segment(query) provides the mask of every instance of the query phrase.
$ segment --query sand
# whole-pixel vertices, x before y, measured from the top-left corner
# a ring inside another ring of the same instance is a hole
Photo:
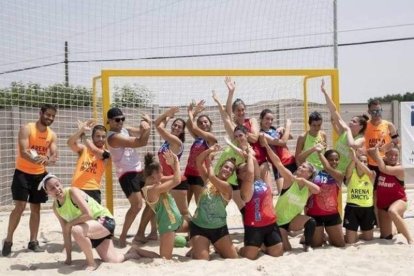
[[[11,257],[0,257],[0,271],[1,275],[51,275],[63,274],[78,275],[85,275],[89,274],[98,275],[193,275],[338,275],[414,275],[414,246],[407,245],[406,241],[402,235],[397,235],[393,241],[388,241],[376,239],[370,242],[360,242],[342,249],[328,246],[307,253],[303,252],[299,243],[299,236],[290,239],[293,249],[277,259],[263,254],[255,262],[246,259],[224,260],[213,254],[211,261],[197,261],[184,257],[189,248],[174,248],[174,260],[150,259],[131,260],[120,264],[113,264],[98,262],[99,266],[95,272],[86,272],[82,270],[84,266],[84,257],[77,246],[74,246],[72,266],[63,264],[65,257],[60,225],[51,210],[42,211],[39,240],[41,246],[46,251],[41,253],[34,253],[27,250],[29,217],[29,213],[25,213],[15,233]],[[228,208],[228,223],[233,241],[237,247],[243,245],[243,230],[240,216],[236,206],[231,202]],[[409,207],[406,213],[406,220],[410,230],[414,235],[414,190],[408,190]],[[118,224],[115,233],[117,237],[120,233],[126,208],[116,208],[115,217]],[[0,212],[1,238],[5,238],[9,212]],[[141,247],[158,252],[158,241],[151,241]],[[130,230],[131,236],[127,241],[132,241],[132,236],[138,227],[139,220],[137,218]],[[126,252],[127,248],[121,249],[116,248],[121,252]],[[375,237],[379,237],[379,231],[374,232]],[[194,210],[193,203],[189,210]]]

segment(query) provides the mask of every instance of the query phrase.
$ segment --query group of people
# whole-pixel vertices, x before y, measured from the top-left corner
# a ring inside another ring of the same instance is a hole
[[[11,253],[13,234],[28,201],[31,209],[29,250],[42,251],[37,240],[40,204],[47,200],[47,195],[54,199],[53,209],[62,227],[67,264],[71,262],[72,236],[85,255],[88,269],[97,268],[91,251],[94,247],[103,261],[118,262],[133,258],[148,257],[172,258],[176,232],[188,233],[190,250],[187,254],[195,259],[209,259],[211,246],[223,258],[244,257],[255,260],[261,251],[276,257],[291,249],[288,233],[300,230],[304,232],[302,243],[305,251],[327,244],[342,247],[359,239],[372,240],[374,226],[379,225],[381,238],[391,239],[398,230],[411,245],[414,241],[402,217],[408,205],[404,187],[404,170],[399,161],[399,143],[398,134],[393,124],[381,118],[382,107],[378,101],[369,101],[368,112],[372,118],[364,115],[354,117],[348,124],[344,122],[326,91],[322,80],[321,90],[331,114],[332,126],[339,136],[333,149],[327,149],[326,134],[321,130],[322,116],[317,111],[309,115],[309,130],[298,136],[295,153],[291,153],[287,145],[288,140],[293,138],[291,134],[291,122],[288,118],[283,128],[273,126],[274,114],[267,108],[260,113],[259,122],[254,118],[248,118],[245,103],[239,98],[233,101],[236,86],[229,76],[224,80],[228,90],[226,105],[222,104],[213,90],[213,98],[216,103],[227,135],[225,147],[220,146],[212,130],[212,120],[204,113],[204,101],[190,104],[187,110],[189,119],[175,118],[179,108],[171,107],[154,120],[143,114],[139,127],[124,127],[125,117],[121,109],[114,107],[107,112],[109,130],[91,120],[78,123],[78,130],[68,138],[68,146],[79,155],[71,186],[64,188],[59,179],[46,171],[46,166],[57,162],[56,134],[49,128],[55,118],[56,108],[51,105],[43,105],[38,122],[27,124],[20,129],[18,141],[18,154],[11,192],[16,205],[10,215],[7,236],[4,241],[2,253],[6,257]],[[139,228],[126,255],[117,254],[112,241],[115,225],[112,214],[101,204],[100,183],[106,162],[111,159],[114,164],[117,177],[130,206],[126,213],[119,241],[119,247],[125,247],[128,231],[145,202]],[[226,207],[231,199],[235,202],[243,219],[244,229],[244,246],[238,249],[233,245],[227,225]],[[157,154],[147,153],[143,159],[135,149],[147,146],[153,124],[164,141]],[[184,146],[186,127],[194,140],[189,152],[187,164],[182,174],[180,164]],[[138,245],[152,239],[160,239],[159,254],[141,249]],[[347,186],[347,200],[343,220],[340,200],[342,183]],[[197,206],[194,214],[190,214],[188,205],[193,196]],[[276,182],[278,197],[274,206],[272,184]],[[145,237],[145,229],[150,223],[151,233]],[[166,128],[172,120],[170,131]],[[90,137],[84,135],[91,131]]]

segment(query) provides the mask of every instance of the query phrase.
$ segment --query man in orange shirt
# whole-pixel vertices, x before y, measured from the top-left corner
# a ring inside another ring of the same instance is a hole
[[[110,157],[109,151],[105,150],[106,133],[106,128],[102,125],[96,125],[92,119],[84,122],[78,122],[78,129],[74,134],[70,136],[67,142],[68,146],[72,149],[73,152],[78,153],[79,157],[72,181],[72,186],[80,189],[93,198],[99,203],[101,203],[101,193],[100,189],[102,176],[105,170],[105,160]],[[84,143],[82,143],[86,131],[92,130],[91,136],[92,140],[88,138],[84,139]]]
[[[395,127],[394,124],[386,120],[382,119],[382,110],[381,103],[377,100],[371,100],[368,104],[368,112],[370,115],[371,119],[368,121],[366,130],[364,135],[365,137],[365,149],[375,148],[379,143],[381,147],[390,143],[399,144],[399,136]],[[374,185],[375,189],[376,188],[379,172],[378,166],[374,159],[368,154],[368,165],[370,169],[376,171],[376,179]],[[380,147],[380,153],[381,157],[384,157],[384,152]]]
[[[20,221],[22,215],[28,201],[30,204],[30,241],[27,248],[35,252],[41,252],[37,238],[40,220],[40,204],[47,201],[47,195],[43,189],[38,190],[38,185],[43,178],[47,173],[46,166],[53,164],[57,161],[57,136],[49,127],[54,121],[57,111],[55,105],[43,104],[40,110],[38,122],[32,123],[28,123],[20,128],[18,136],[18,154],[16,160],[16,167],[11,188],[15,206],[10,215],[9,220],[7,235],[3,245],[2,256],[10,256],[14,232]]]

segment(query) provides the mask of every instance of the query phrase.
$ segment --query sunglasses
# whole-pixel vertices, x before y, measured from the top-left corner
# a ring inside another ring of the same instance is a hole
[[[370,110],[369,113],[373,115],[380,115],[382,113],[382,109],[377,109],[375,110]]]
[[[113,120],[118,123],[122,121],[123,123],[125,121],[125,117],[120,117],[122,118],[114,118]]]

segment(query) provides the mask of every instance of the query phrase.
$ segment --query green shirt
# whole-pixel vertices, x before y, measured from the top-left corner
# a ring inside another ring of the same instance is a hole
[[[348,184],[347,191],[347,203],[355,204],[361,207],[373,207],[373,185],[368,175],[364,174],[360,177],[358,174],[356,169],[354,169]]]
[[[54,204],[57,212],[65,221],[69,222],[79,217],[82,213],[80,209],[73,202],[71,196],[70,187],[64,189],[64,203],[60,206],[56,199]],[[97,219],[99,217],[105,217],[105,216],[113,218],[112,214],[110,213],[108,209],[104,207],[97,202],[91,197],[90,197],[85,194],[85,199],[92,214],[93,219]]]
[[[193,223],[202,228],[212,229],[216,229],[224,226],[227,224],[226,219],[227,215],[226,210],[227,202],[218,191],[216,191],[214,185],[208,182],[205,187],[199,199],[195,213],[192,219]]]
[[[224,161],[229,159],[231,158],[235,158],[236,160],[236,164],[237,166],[245,162],[244,158],[242,157],[235,151],[231,147],[227,147],[220,156],[214,168],[214,173],[217,175]],[[227,181],[229,184],[237,186],[238,184],[237,182],[236,169],[230,177],[229,177]]]
[[[311,135],[308,133],[307,132],[305,139],[304,148],[303,146],[303,151],[305,151],[311,148],[317,144],[323,142],[320,132],[316,137]],[[306,159],[306,161],[307,161],[313,165],[317,170],[322,170],[323,168],[322,162],[321,162],[317,153],[318,152],[313,152],[313,153],[309,155]]]
[[[305,187],[300,188],[296,181],[294,181],[287,191],[284,192],[278,199],[275,209],[277,216],[277,225],[284,225],[289,223],[298,215],[302,212],[307,202],[309,195],[309,191],[308,187],[304,186]]]
[[[144,197],[146,201],[154,212],[156,216],[156,218],[159,234],[161,235],[168,232],[172,232],[177,230],[181,226],[183,222],[182,215],[181,215],[174,199],[169,193],[162,193],[156,202],[149,202],[147,198],[147,187],[143,188]]]
[[[345,130],[339,137],[336,142],[335,147],[335,148],[338,152],[340,156],[339,162],[337,168],[337,169],[343,173],[345,173],[347,168],[351,161],[351,158],[349,150],[350,148],[348,144],[347,136],[347,132]],[[354,138],[357,139],[361,137],[361,135],[358,135]]]

